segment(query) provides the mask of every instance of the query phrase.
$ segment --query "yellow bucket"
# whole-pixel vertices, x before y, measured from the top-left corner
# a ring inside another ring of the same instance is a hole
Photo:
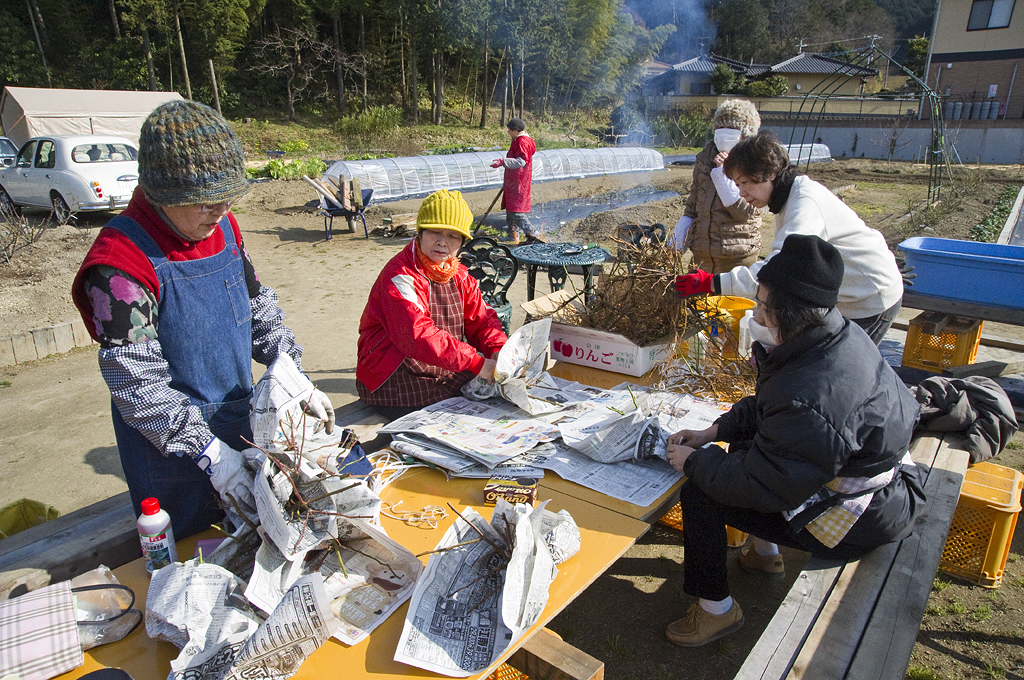
[[[0,539],[2,539],[59,517],[60,513],[56,508],[38,501],[22,498],[0,508]]]
[[[756,306],[756,301],[747,298],[736,296],[708,296],[703,301],[703,309],[706,313],[722,317],[726,316],[722,312],[728,313],[728,317],[722,319],[723,323],[728,322],[731,330],[731,337],[720,334],[723,348],[723,357],[729,359],[737,359],[736,345],[739,336],[740,322],[747,310],[753,310]]]

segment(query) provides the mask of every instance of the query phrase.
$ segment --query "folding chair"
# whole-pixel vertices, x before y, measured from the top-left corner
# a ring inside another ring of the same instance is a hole
[[[512,306],[505,296],[518,274],[519,264],[509,248],[488,237],[478,237],[465,243],[459,255],[460,260],[468,269],[468,273],[478,280],[480,291],[485,302],[497,313],[505,333],[509,334],[512,311]]]
[[[364,211],[369,204],[373,193],[373,189],[362,189],[360,193],[362,197],[362,207],[357,210],[350,210],[328,206],[320,209],[319,214],[324,215],[325,235],[326,240],[332,239],[333,225],[333,219],[336,217],[344,217],[347,221],[349,233],[355,233],[355,217],[361,219],[363,224],[365,237],[369,238],[367,225],[365,220]]]

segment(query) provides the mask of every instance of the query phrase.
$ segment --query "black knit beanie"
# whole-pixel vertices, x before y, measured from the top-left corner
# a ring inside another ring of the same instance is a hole
[[[249,189],[242,146],[228,122],[214,110],[203,104],[187,100],[176,100],[162,105],[150,114],[141,128],[138,158],[139,184],[148,198],[157,205],[172,206],[215,204],[234,201]]]
[[[836,305],[844,273],[844,265],[839,250],[817,236],[795,234],[787,237],[780,252],[769,259],[759,271],[757,275],[758,280],[774,288],[778,288],[813,307],[830,308]]]
[[[517,117],[513,117],[508,121],[507,126],[508,129],[519,132],[525,130],[525,125],[523,121]]]

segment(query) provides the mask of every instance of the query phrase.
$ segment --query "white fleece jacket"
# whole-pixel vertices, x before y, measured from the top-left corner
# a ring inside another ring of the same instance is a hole
[[[841,314],[848,319],[859,319],[879,314],[894,305],[903,296],[903,281],[893,254],[888,248],[881,233],[866,226],[856,213],[824,186],[803,175],[794,180],[788,200],[776,217],[776,229],[771,253],[767,258],[748,267],[738,267],[719,276],[721,294],[755,298],[757,286],[757,273],[766,261],[779,252],[787,236],[794,234],[816,235],[837,248],[841,254],[845,269],[837,307]]]

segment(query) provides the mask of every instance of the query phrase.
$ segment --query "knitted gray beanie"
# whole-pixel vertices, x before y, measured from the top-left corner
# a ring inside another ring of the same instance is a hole
[[[203,104],[186,99],[164,103],[150,114],[141,128],[138,158],[139,185],[154,204],[167,207],[231,202],[242,196],[250,187],[245,175],[245,166],[242,148],[229,123],[218,112]]]
[[[744,138],[757,134],[761,123],[760,117],[754,104],[747,100],[731,99],[722,103],[715,112],[712,123],[712,129],[727,128],[739,130]]]

